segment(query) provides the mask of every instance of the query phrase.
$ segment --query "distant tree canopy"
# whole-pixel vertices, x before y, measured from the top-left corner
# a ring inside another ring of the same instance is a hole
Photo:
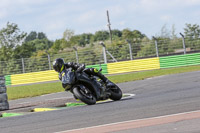
[[[119,29],[115,29],[110,32],[112,32],[112,36],[115,37],[120,37],[118,38],[122,37],[122,31],[118,30]]]
[[[47,51],[53,44],[53,42],[49,40],[48,39],[45,34],[46,33],[31,31],[27,36],[27,33],[23,32],[20,31],[17,24],[11,23],[8,22],[5,28],[1,29],[0,32],[0,61],[10,60],[11,59],[28,58],[32,56],[34,54],[32,53],[37,53],[37,52],[42,50]]]
[[[38,32],[38,33],[34,31],[31,31],[25,39],[25,43],[26,42],[32,41],[36,39],[41,39],[39,40],[43,39],[47,39],[47,38],[45,34],[46,33],[40,32]]]
[[[37,32],[33,31],[32,32],[31,31],[25,39],[25,42],[31,41],[37,39]]]
[[[142,34],[140,31],[136,30],[132,31],[129,29],[125,29],[122,31],[122,35],[123,39],[133,41],[131,40],[137,39],[138,40],[142,39],[147,35]]]
[[[64,52],[68,54],[71,52],[70,58],[66,57],[67,60],[75,59],[75,55],[72,47],[75,46],[82,50],[89,49],[92,51],[83,52],[81,59],[80,57],[81,62],[87,62],[89,58],[91,63],[95,63],[95,61],[98,61],[101,56],[102,50],[99,50],[100,47],[99,42],[103,40],[106,45],[106,49],[115,57],[120,60],[122,60],[130,58],[129,53],[129,47],[128,42],[132,47],[132,56],[135,58],[140,57],[155,56],[155,41],[153,38],[149,38],[139,30],[132,30],[128,28],[122,30],[114,29],[112,31],[112,44],[110,41],[110,33],[106,30],[100,30],[93,33],[85,33],[76,35],[73,30],[69,29],[65,29],[61,38],[54,41],[48,39],[45,33],[41,32],[32,31],[28,34],[20,30],[17,24],[7,22],[6,27],[0,29],[0,61],[5,61],[9,60],[10,66],[13,66],[8,70],[3,70],[4,63],[0,64],[0,71],[7,71],[11,72],[15,68],[15,64],[16,59],[27,58],[43,57],[47,58],[47,53],[51,56],[57,57],[59,53]],[[158,43],[159,55],[165,55],[171,53],[173,53],[175,49],[182,49],[183,46],[181,37],[176,35],[174,24],[171,31],[167,29],[165,24],[161,29],[160,34],[156,36]],[[200,50],[200,26],[197,24],[186,24],[184,29],[184,33],[186,40],[186,47],[192,50]],[[31,71],[35,69],[37,70],[41,70],[41,68],[35,68],[34,64],[37,64],[40,58],[38,58],[28,62],[28,66]],[[45,62],[40,62],[41,67],[45,66]],[[20,69],[21,65],[16,66]]]
[[[65,41],[70,41],[71,37],[75,36],[74,35],[74,31],[70,29],[66,29],[63,33],[63,39],[67,40]]]
[[[31,32],[30,32],[23,43],[15,49],[15,58],[23,57],[24,58],[28,58],[32,56],[33,55],[38,55],[36,54],[35,53],[43,51],[47,51],[52,47],[53,43],[52,41],[48,40],[48,39],[45,34],[46,33],[41,32],[37,32],[33,31]]]
[[[95,33],[93,37],[93,40],[96,41],[104,41],[109,39],[109,32],[107,31],[99,31],[95,32]]]
[[[184,28],[184,32],[186,37],[192,39],[199,38],[200,36],[200,26],[196,24],[191,25],[193,24],[186,24],[186,28]]]
[[[26,35],[26,33],[20,31],[20,29],[19,29],[17,24],[11,23],[8,22],[6,26],[6,28],[1,29],[0,32],[0,60],[3,61],[8,60],[14,57],[13,51],[14,51],[16,47],[20,45],[23,41]]]

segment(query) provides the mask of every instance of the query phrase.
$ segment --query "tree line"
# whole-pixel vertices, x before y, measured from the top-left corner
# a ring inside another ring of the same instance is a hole
[[[140,57],[145,57],[155,55],[155,47],[153,38],[149,38],[143,33],[138,30],[132,30],[128,28],[121,30],[116,29],[112,30],[112,44],[110,41],[110,36],[108,31],[104,30],[96,31],[94,34],[90,33],[86,33],[75,35],[74,31],[70,29],[66,29],[63,33],[62,38],[53,41],[47,37],[45,33],[41,32],[31,31],[30,33],[26,33],[20,30],[17,24],[8,22],[6,26],[1,29],[0,30],[0,71],[5,73],[12,70],[4,70],[3,67],[9,67],[13,69],[18,66],[10,63],[12,65],[3,65],[7,62],[13,62],[17,59],[26,58],[33,58],[47,56],[48,54],[52,56],[62,52],[69,52],[73,51],[72,47],[76,47],[80,49],[85,49],[92,48],[95,50],[90,52],[90,54],[86,53],[80,60],[83,62],[87,62],[89,57],[93,56],[90,61],[95,64],[96,58],[96,54],[101,54],[95,47],[99,47],[99,41],[104,41],[108,50],[113,54],[113,56],[123,60],[125,55],[124,50],[128,50],[127,42],[128,43],[132,44],[132,53],[135,58]],[[182,41],[180,36],[176,35],[175,30],[175,26],[172,26],[172,30],[170,31],[166,28],[165,24],[161,29],[161,33],[158,35],[156,37],[159,42],[158,46],[160,54],[173,53],[174,51],[174,47],[178,48],[182,48]],[[200,50],[200,44],[199,40],[200,34],[200,28],[198,24],[185,24],[184,33],[185,38],[189,42],[187,47],[190,47],[194,49]],[[29,65],[30,69],[32,66],[32,71],[40,69],[34,67],[37,62],[36,60]],[[191,42],[196,39],[198,41]],[[69,60],[73,58],[69,58],[65,60]],[[150,41],[152,43],[146,43]],[[22,67],[20,64],[18,67]],[[45,62],[43,65],[47,63]]]

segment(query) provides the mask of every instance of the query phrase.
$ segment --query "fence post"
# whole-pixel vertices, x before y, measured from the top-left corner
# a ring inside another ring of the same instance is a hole
[[[107,64],[106,49],[105,46],[103,42],[99,42],[101,43],[99,44],[103,46],[103,51],[104,59],[104,63]]]
[[[76,47],[73,47],[74,50],[76,55],[76,60],[78,64],[79,62],[79,61],[77,49]]]
[[[21,58],[22,64],[22,69],[23,73],[25,73],[24,60],[24,58]]]
[[[5,77],[4,76],[0,76],[0,111],[7,110],[9,109],[9,105],[8,101],[7,92],[6,94],[7,89],[5,83]]]
[[[157,40],[153,35],[153,39],[155,40],[156,54],[158,58],[159,56],[158,45]]]
[[[185,40],[184,36],[181,32],[180,35],[182,36],[182,40],[183,44],[184,54],[186,54],[186,53]]]
[[[117,62],[117,60],[113,57],[115,56],[111,56],[113,55],[107,50],[106,51],[110,56],[113,60],[113,61]]]
[[[51,70],[51,59],[49,54],[48,53],[48,58],[49,66],[49,70]]]
[[[129,40],[125,40],[128,42],[130,55],[130,59],[133,60],[132,51],[131,42]]]

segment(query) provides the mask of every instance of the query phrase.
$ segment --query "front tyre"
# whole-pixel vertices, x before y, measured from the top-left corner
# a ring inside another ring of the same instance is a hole
[[[116,85],[114,84],[113,86],[109,87],[110,92],[111,94],[109,98],[112,100],[116,101],[121,99],[122,97],[122,92],[120,88]]]
[[[76,87],[73,89],[73,92],[75,96],[76,97],[83,102],[89,105],[97,104],[96,103],[96,99],[93,94],[92,94],[88,88],[84,88]]]

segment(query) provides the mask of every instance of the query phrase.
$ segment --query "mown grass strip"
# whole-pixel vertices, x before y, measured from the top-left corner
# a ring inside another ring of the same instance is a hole
[[[84,103],[73,103],[70,102],[65,104],[67,107],[72,107],[76,106],[87,105]]]
[[[11,86],[7,87],[7,92],[9,101],[10,100],[17,99],[21,98],[38,96],[46,94],[60,92],[64,91],[64,90],[61,85],[61,82],[56,82],[52,83],[48,83],[36,84],[21,86],[17,86],[13,87]],[[164,69],[155,70],[138,72],[123,74],[107,76],[112,81],[116,83],[128,82],[129,81],[141,80],[152,77],[164,75],[181,73],[195,71],[199,71],[200,69],[200,65],[196,65],[198,66],[191,66],[174,68]]]
[[[10,117],[24,115],[21,113],[2,113],[1,117]]]

